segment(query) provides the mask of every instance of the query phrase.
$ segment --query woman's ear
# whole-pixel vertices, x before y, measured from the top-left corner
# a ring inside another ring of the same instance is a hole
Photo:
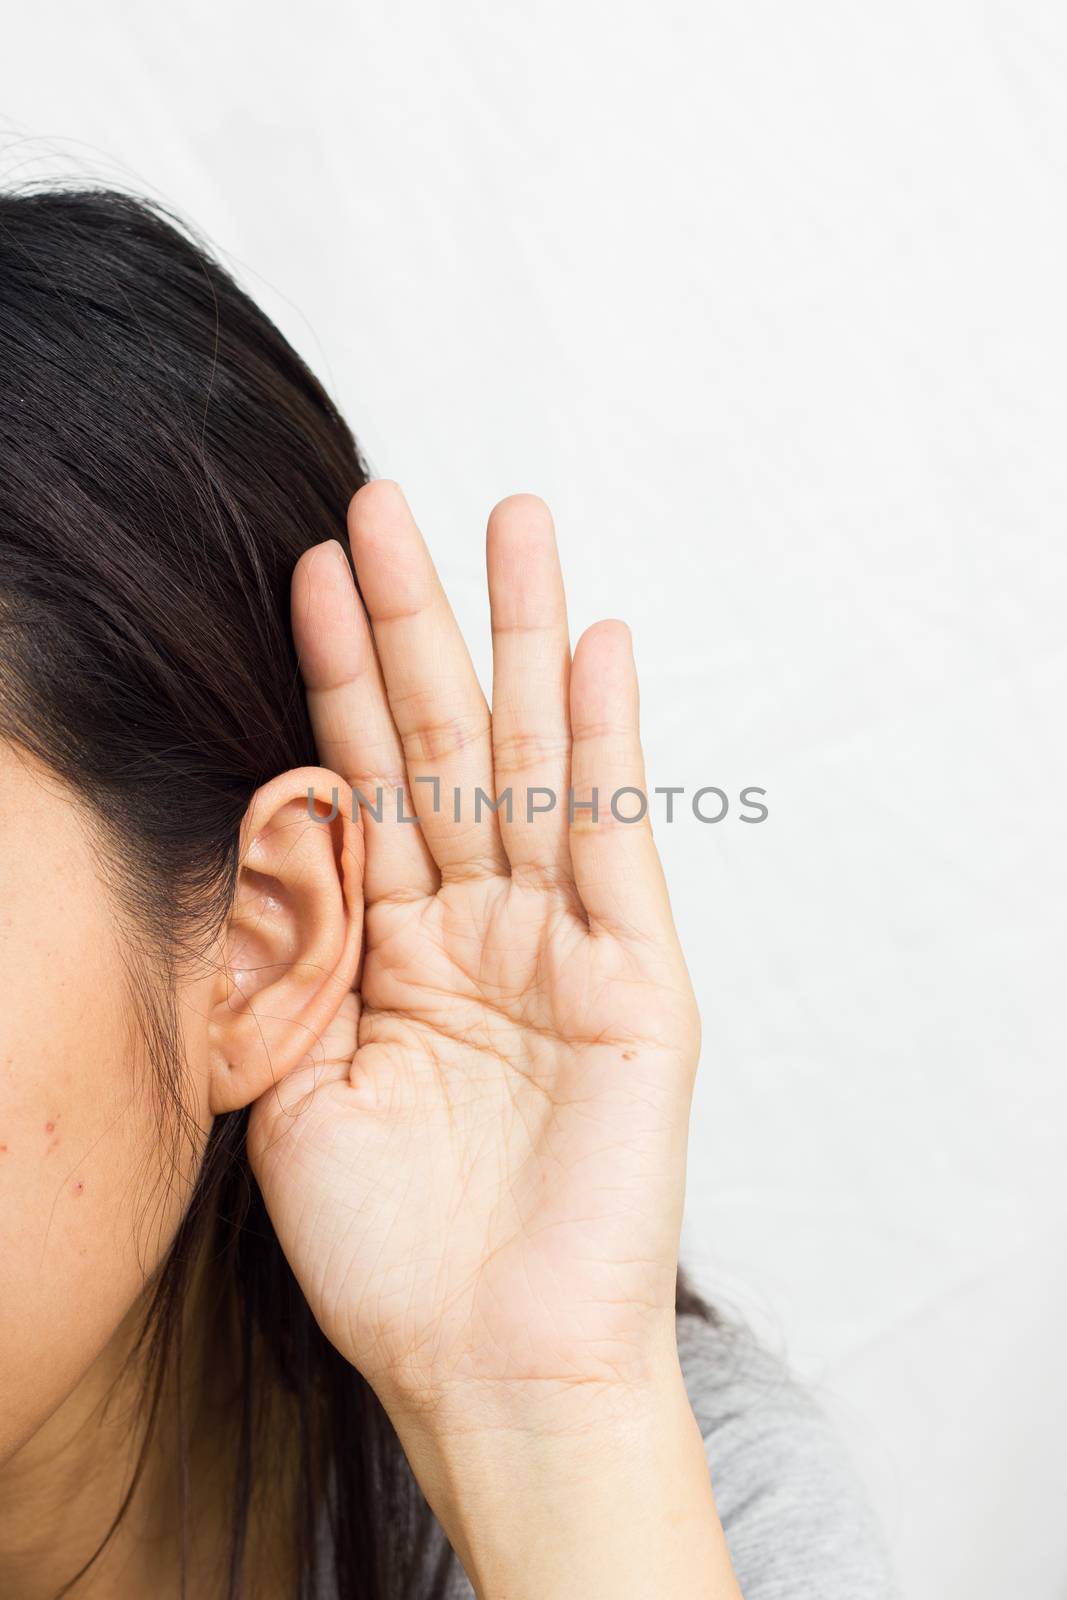
[[[236,894],[222,941],[222,958],[212,998],[209,1026],[210,1109],[216,1114],[251,1104],[310,1054],[355,985],[362,945],[364,848],[361,824],[349,785],[325,769],[306,767],[282,773],[256,791],[243,820]]]

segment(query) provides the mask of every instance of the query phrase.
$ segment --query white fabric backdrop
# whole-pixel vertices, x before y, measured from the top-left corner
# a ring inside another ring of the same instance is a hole
[[[72,4],[9,7],[0,68],[0,173],[9,180],[70,171],[149,190],[196,220],[332,387],[380,473],[402,479],[486,666],[481,533],[492,502],[518,488],[544,494],[559,521],[576,631],[604,614],[631,619],[641,667],[651,782],[767,787],[771,816],[763,827],[685,822],[658,829],[706,1022],[691,1149],[687,1252],[704,1285],[747,1316],[816,1384],[844,1427],[890,1531],[909,1600],[1065,1600],[1067,1435],[1062,944],[1065,877],[1061,838],[1065,471],[1067,14],[1050,0],[686,3],[406,3]]]

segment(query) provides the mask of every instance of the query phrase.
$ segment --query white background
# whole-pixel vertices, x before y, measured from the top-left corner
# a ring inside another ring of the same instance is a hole
[[[770,820],[658,828],[706,1025],[691,1147],[687,1250],[702,1283],[787,1354],[838,1416],[887,1526],[909,1600],[1063,1600],[1067,1593],[1067,1279],[1064,1184],[1062,743],[1067,324],[1067,12],[1050,0],[608,3],[145,4],[12,6],[0,57],[0,173],[10,181],[67,170],[162,196],[199,225],[335,391],[378,473],[402,480],[485,666],[482,532],[489,507],[508,491],[539,491],[556,511],[576,631],[605,614],[632,621],[641,673],[651,783],[767,788]]]

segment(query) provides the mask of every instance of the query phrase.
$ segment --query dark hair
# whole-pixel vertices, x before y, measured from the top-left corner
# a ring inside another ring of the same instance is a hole
[[[116,891],[133,924],[147,935],[129,955],[130,971],[159,1073],[160,1112],[180,1121],[182,1065],[172,991],[182,959],[222,926],[235,889],[240,823],[255,788],[282,770],[317,761],[289,625],[289,579],[302,550],[343,530],[347,500],[369,475],[352,435],[315,376],[227,272],[163,208],[113,191],[62,187],[0,195],[0,732],[40,758],[82,797],[98,823]],[[340,1593],[380,1600],[439,1592],[445,1573],[428,1574],[423,1558],[433,1523],[374,1392],[321,1334],[277,1241],[245,1156],[246,1112],[217,1117],[176,1237],[152,1286],[140,1344],[146,1371],[145,1451],[182,1348],[182,1310],[194,1265],[206,1255],[231,1336],[237,1393],[229,1598],[238,1600],[252,1497],[260,1479],[271,1391],[285,1395],[294,1434],[286,1448],[299,1463],[294,1537],[302,1600],[324,1583],[318,1530],[328,1518],[331,1575]],[[702,1301],[679,1279],[678,1310],[706,1314]]]

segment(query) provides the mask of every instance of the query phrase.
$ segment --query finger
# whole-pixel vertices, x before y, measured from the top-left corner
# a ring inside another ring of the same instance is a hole
[[[466,647],[426,547],[398,485],[377,480],[358,491],[350,505],[348,522],[353,559],[370,620],[391,711],[402,743],[414,806],[430,851],[445,879],[509,872],[492,803],[495,799],[489,712]]]
[[[547,506],[534,495],[515,495],[500,502],[491,513],[487,533],[487,567],[493,638],[493,759],[497,794],[512,791],[511,821],[506,810],[499,812],[501,834],[514,877],[542,887],[573,888],[566,806],[570,756],[569,676],[570,652],[565,596],[552,518]]]
[[[370,630],[345,554],[335,540],[306,551],[297,563],[292,582],[292,627],[320,762],[343,777],[380,815],[380,821],[365,808],[363,815],[366,846],[365,894],[368,905],[384,898],[435,894],[439,877],[418,825],[398,821],[398,816],[411,815],[410,800],[401,791],[407,782],[402,746],[390,712]]]
[[[577,888],[592,925],[623,938],[661,938],[673,928],[665,880],[652,835],[639,727],[638,687],[629,629],[621,622],[606,620],[585,631],[576,648],[571,677],[572,756],[569,841]]]

